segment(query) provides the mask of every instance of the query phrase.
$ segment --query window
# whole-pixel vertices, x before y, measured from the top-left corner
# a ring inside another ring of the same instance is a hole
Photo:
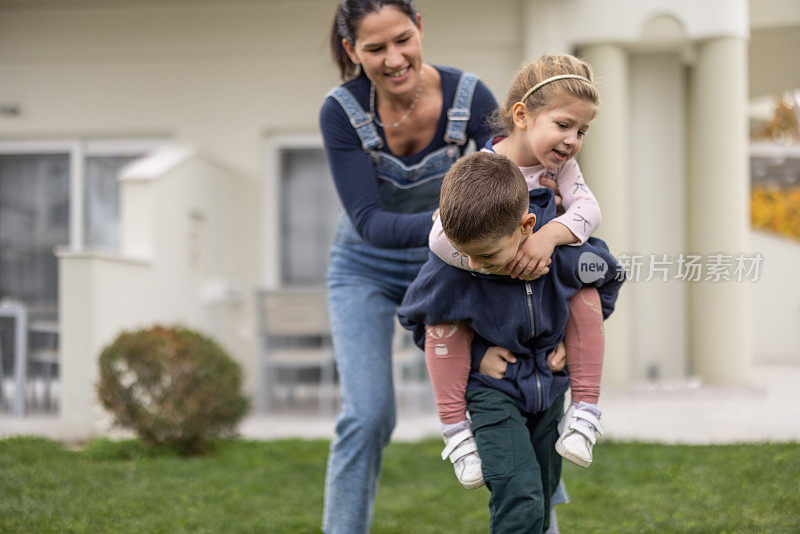
[[[329,252],[336,229],[340,210],[340,203],[328,167],[322,147],[286,147],[279,150],[280,166],[280,202],[281,284],[287,286],[318,286],[324,284]]]
[[[91,249],[100,249],[114,251],[119,250],[119,224],[120,196],[118,176],[121,169],[128,163],[137,158],[133,156],[91,156],[86,158],[85,168],[84,211],[84,229],[83,238],[85,246]]]
[[[40,309],[49,311],[54,314],[57,297],[57,262],[53,251],[56,246],[67,244],[69,240],[69,157],[65,154],[40,154],[36,155],[0,155],[0,296],[25,302],[31,310]]]
[[[0,297],[23,301],[33,316],[55,318],[57,314],[58,276],[55,248],[65,246],[78,250],[89,248],[115,252],[119,246],[119,187],[117,176],[124,165],[159,145],[164,140],[98,141],[0,142]]]

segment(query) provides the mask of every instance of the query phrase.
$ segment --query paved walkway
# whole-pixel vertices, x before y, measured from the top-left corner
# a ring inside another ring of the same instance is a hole
[[[800,441],[800,363],[761,363],[756,366],[754,385],[748,388],[703,387],[697,384],[685,384],[631,387],[622,389],[606,388],[600,397],[606,436],[614,439],[652,441],[672,443],[727,443],[761,441]],[[334,432],[335,418],[316,415],[311,411],[252,416],[244,420],[240,428],[241,436],[251,439],[310,438],[330,439]],[[0,413],[0,437],[15,435],[38,435],[58,439],[61,434],[56,416],[33,415],[20,420]],[[413,441],[438,435],[438,422],[433,412],[401,409],[393,439],[400,441]]]
[[[634,388],[622,391],[612,390],[600,398],[604,412],[603,420],[610,437],[617,439],[701,444],[770,441],[800,441],[800,364],[784,364],[770,363],[756,366],[753,386],[749,388],[689,387]]]
[[[600,405],[604,412],[602,420],[608,437],[615,439],[701,444],[758,441],[800,441],[800,364],[772,364],[759,364],[753,386],[749,388],[702,387],[692,383],[624,388],[605,388],[601,396]],[[332,438],[335,422],[332,417],[272,415],[247,418],[241,428],[243,436],[259,439],[275,439],[285,437]],[[401,441],[411,441],[438,435],[438,422],[434,414],[404,413],[401,409],[393,439]]]

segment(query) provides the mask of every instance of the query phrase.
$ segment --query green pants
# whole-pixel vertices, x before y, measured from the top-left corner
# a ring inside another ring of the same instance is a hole
[[[492,533],[541,533],[549,527],[551,498],[558,484],[561,473],[561,458],[555,450],[555,443],[558,437],[557,425],[563,413],[563,395],[559,396],[548,410],[531,415],[524,415],[511,398],[497,389],[468,390],[467,398],[472,428],[481,458],[485,483],[491,493],[489,504],[491,517],[490,528]]]

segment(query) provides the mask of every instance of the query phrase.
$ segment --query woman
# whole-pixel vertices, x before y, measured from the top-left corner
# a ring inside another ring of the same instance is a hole
[[[382,452],[395,425],[395,400],[392,377],[391,352],[395,310],[428,254],[427,240],[443,174],[463,152],[470,138],[482,147],[492,134],[486,120],[498,105],[486,86],[474,76],[451,68],[431,66],[423,62],[421,17],[410,0],[340,0],[331,31],[331,53],[345,83],[330,92],[320,112],[320,125],[333,178],[345,211],[332,249],[328,277],[330,314],[336,362],[340,380],[342,406],[328,463],[323,530],[329,533],[368,532],[382,463]]]

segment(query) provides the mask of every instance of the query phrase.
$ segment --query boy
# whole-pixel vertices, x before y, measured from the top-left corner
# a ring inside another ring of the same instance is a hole
[[[416,344],[424,347],[426,325],[463,321],[475,332],[471,348],[472,364],[466,393],[472,428],[483,465],[484,480],[490,491],[491,532],[540,532],[549,526],[550,499],[561,475],[561,458],[554,449],[558,434],[556,426],[563,412],[563,396],[568,384],[567,371],[551,372],[546,359],[563,337],[568,316],[568,299],[585,284],[597,286],[605,318],[611,313],[622,281],[617,263],[603,242],[593,238],[578,247],[558,247],[553,254],[549,273],[531,282],[521,282],[506,276],[492,276],[511,260],[525,237],[555,216],[554,194],[545,188],[529,191],[520,170],[509,159],[494,153],[476,152],[457,161],[443,179],[440,201],[440,215],[445,235],[474,268],[481,268],[486,274],[464,271],[448,265],[432,253],[409,289],[398,312],[402,325],[413,331]],[[502,379],[477,372],[489,346],[505,347],[516,356],[516,361],[507,365]]]

